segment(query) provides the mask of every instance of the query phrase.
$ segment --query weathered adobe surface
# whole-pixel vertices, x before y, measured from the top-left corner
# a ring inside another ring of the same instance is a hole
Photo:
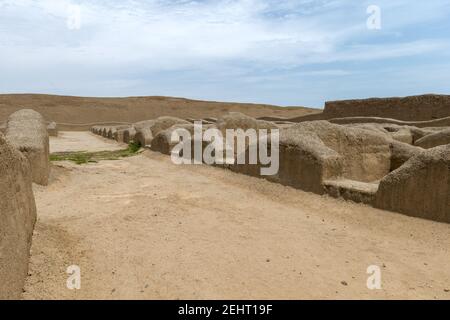
[[[191,157],[195,149],[195,128],[194,124],[179,124],[171,127],[158,133],[154,138],[151,143],[151,150],[159,152],[164,154],[171,155],[173,148],[180,142],[172,142],[172,134],[176,131],[178,131],[179,137],[184,137],[179,140],[190,139],[191,147]],[[206,129],[214,129],[218,130],[214,124],[206,124],[202,125],[203,134]],[[204,150],[209,143],[202,140],[200,144],[202,149],[203,154]],[[184,136],[185,132],[189,132],[190,138]],[[183,156],[182,152],[179,153],[180,157]]]
[[[428,133],[415,127],[401,126],[390,124],[366,123],[361,124],[349,124],[344,126],[350,127],[354,127],[369,130],[376,132],[382,133],[397,141],[409,144],[413,144],[415,140],[424,136]]]
[[[226,115],[225,115],[217,120],[216,125],[218,129],[225,133],[227,129],[240,129],[244,130],[253,129],[257,130],[262,129],[276,129],[279,127],[274,123],[269,121],[263,120],[258,120],[252,117],[246,115],[239,112],[232,112]]]
[[[278,126],[274,123],[262,120],[258,120],[254,118],[238,112],[232,112],[216,120],[216,123],[210,123],[202,124],[202,130],[213,129],[219,130],[225,139],[226,135],[226,129],[241,129],[245,131],[249,129],[255,129],[258,133],[260,129],[264,129],[270,131],[270,129],[278,129]],[[165,154],[170,154],[173,148],[178,143],[171,143],[171,137],[173,132],[182,129],[186,130],[190,133],[192,138],[194,135],[194,124],[190,123],[186,124],[177,124],[165,130],[160,131],[153,139],[151,143],[151,149]],[[201,143],[203,149],[209,144],[206,140]],[[191,139],[192,147],[193,151],[195,142],[193,138]],[[227,148],[224,141],[223,147]],[[244,142],[248,145],[248,139]]]
[[[267,179],[319,194],[325,193],[332,196],[373,205],[381,209],[397,212],[416,217],[443,222],[450,222],[450,144],[427,150],[394,139],[388,134],[378,130],[382,127],[355,128],[331,124],[325,121],[301,123],[281,131],[280,142],[280,170],[278,175]],[[258,174],[252,166],[241,166],[240,172],[254,175]]]
[[[329,119],[336,118],[358,116],[365,116],[390,118],[409,121],[430,120],[442,118],[450,116],[450,95],[431,95],[424,95],[399,98],[377,98],[353,100],[331,101],[325,103],[324,115]]]
[[[52,122],[48,124],[47,129],[49,136],[56,136],[54,137],[58,136],[58,128],[56,122]]]
[[[134,141],[138,142],[143,146],[150,146],[152,141],[157,134],[175,125],[193,125],[186,120],[174,117],[164,116],[156,119],[140,121],[129,125],[105,126],[101,126],[97,125],[90,128],[93,133],[97,134],[109,139],[115,139],[116,141],[128,143]]]
[[[420,139],[415,142],[415,145],[426,149],[433,148],[437,146],[450,144],[450,129],[444,129],[446,130],[438,131],[438,132],[427,135]]]
[[[337,118],[327,119],[329,122],[339,124],[365,124],[363,123],[372,124],[387,124],[405,126],[411,126],[419,128],[426,128],[435,127],[433,128],[442,127],[450,127],[450,117],[446,117],[433,120],[419,121],[406,121],[393,119],[389,118],[371,117],[346,117],[344,118]],[[296,121],[299,122],[304,122],[302,121]]]
[[[33,178],[33,182],[43,185],[47,185],[50,171],[49,154],[49,136],[47,130],[47,125],[41,115],[35,111],[28,109],[23,109],[14,113],[8,118],[7,127],[5,135],[6,139],[16,148],[23,153],[30,163]]]
[[[114,140],[115,140],[120,143],[123,143],[124,141],[124,137],[125,131],[130,130],[131,127],[129,126],[127,127],[121,127],[117,128],[114,134]],[[93,132],[96,133],[96,131],[97,130],[93,129]]]
[[[129,144],[127,143],[133,142],[135,137],[136,131],[134,127],[130,127],[129,129],[125,129],[123,135],[123,142]]]
[[[424,218],[442,222],[450,223],[450,145],[445,145],[422,152],[411,158],[403,165],[398,169],[392,172],[381,180],[376,197],[375,206],[382,209],[403,213],[411,216]]]
[[[280,131],[280,167],[279,178],[282,183],[299,187],[305,190],[323,194],[322,184],[324,180],[349,179],[364,182],[372,182],[381,178],[390,171],[390,141],[384,134],[357,128],[348,128],[323,121],[301,123]]]
[[[139,142],[141,146],[150,146],[154,138],[158,133],[171,127],[175,125],[190,125],[190,122],[179,118],[174,117],[164,116],[165,117],[160,117],[154,120],[150,120],[138,122],[133,125],[136,131],[134,138],[134,142]]]
[[[49,136],[57,136],[58,134],[59,129],[60,129],[56,123],[57,122],[52,121],[47,123],[47,129]],[[5,121],[4,123],[0,123],[0,132],[4,133],[6,132],[7,124]],[[91,130],[92,127],[90,126],[86,129]]]
[[[158,133],[154,138],[151,143],[151,150],[159,152],[165,154],[170,155],[173,148],[179,142],[172,142],[171,138],[173,133],[180,130],[189,132],[192,137],[194,133],[194,124],[178,124],[180,125],[175,125],[169,128]]]
[[[29,254],[31,243],[31,238],[36,218],[36,210],[35,201],[32,189],[32,182],[31,169],[28,160],[6,140],[4,136],[0,132],[0,299],[20,299],[28,269]]]
[[[425,121],[437,121],[435,126],[448,126],[450,125],[450,95],[438,95],[428,94],[422,95],[405,97],[383,98],[356,99],[352,100],[329,101],[325,103],[325,107],[322,113],[313,113],[289,118],[271,117],[263,117],[262,119],[274,121],[274,119],[295,122],[300,122],[320,120],[329,120],[333,119],[333,122],[341,124],[347,123],[393,123],[401,125],[410,125],[420,127],[435,125],[420,122]],[[438,119],[443,119],[443,121],[438,121]],[[411,123],[400,122],[405,121]]]

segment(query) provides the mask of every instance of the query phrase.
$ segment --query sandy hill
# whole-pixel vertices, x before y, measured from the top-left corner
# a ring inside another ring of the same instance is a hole
[[[5,121],[10,114],[20,109],[31,108],[44,115],[45,119],[63,123],[71,123],[78,124],[85,123],[119,121],[124,122],[133,122],[165,115],[183,118],[190,118],[217,117],[231,111],[238,111],[254,117],[269,116],[289,118],[317,113],[322,110],[302,107],[283,107],[260,104],[215,102],[190,100],[182,98],[162,97],[155,96],[147,97],[107,98],[96,98],[65,96],[29,94],[6,94],[0,96],[0,121]]]

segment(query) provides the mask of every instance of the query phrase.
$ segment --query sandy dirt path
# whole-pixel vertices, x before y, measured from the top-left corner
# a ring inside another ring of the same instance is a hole
[[[58,137],[50,137],[50,153],[61,152],[86,151],[86,152],[105,151],[111,151],[118,150],[124,148],[124,145],[119,144],[112,140],[104,138],[97,136],[90,132],[59,132]]]
[[[79,166],[68,162],[56,163],[52,173],[52,183],[47,187],[34,186],[39,216],[33,240],[30,272],[24,294],[24,299],[224,299],[383,298],[408,298],[450,299],[450,225],[422,220],[308,193],[209,166],[175,166],[166,155],[146,151],[141,155],[117,161],[107,161]],[[81,269],[81,290],[66,289],[66,267],[77,264]],[[367,290],[368,265],[378,265],[382,272],[382,290]],[[79,133],[80,144],[92,143],[101,149],[109,145],[104,140],[86,133]]]

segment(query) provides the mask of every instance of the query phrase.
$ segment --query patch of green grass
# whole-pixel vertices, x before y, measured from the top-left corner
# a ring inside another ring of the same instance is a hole
[[[102,160],[118,160],[122,158],[133,156],[139,153],[140,147],[139,143],[130,143],[127,149],[112,151],[86,152],[62,152],[54,153],[50,155],[50,161],[70,161],[74,162],[79,165],[89,163],[95,163]]]
[[[137,153],[140,150],[141,146],[139,142],[133,142],[128,145],[128,149],[127,150],[133,154]]]

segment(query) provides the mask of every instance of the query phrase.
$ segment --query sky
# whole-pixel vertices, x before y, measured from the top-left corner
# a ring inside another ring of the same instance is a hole
[[[403,96],[427,93],[450,94],[450,0],[413,1],[409,0],[196,0],[0,0],[0,93],[42,93],[84,96],[172,96],[206,100],[264,103],[288,106],[299,105],[322,108],[325,101],[356,98]]]

